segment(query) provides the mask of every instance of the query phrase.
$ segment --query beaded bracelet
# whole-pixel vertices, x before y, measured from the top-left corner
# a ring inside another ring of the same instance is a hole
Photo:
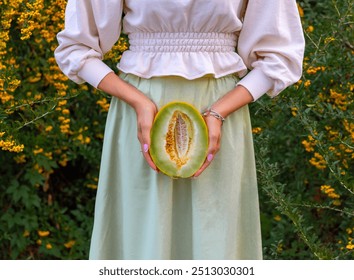
[[[222,123],[222,125],[225,120],[226,119],[217,112],[210,108],[208,109],[204,112],[203,113],[202,115],[205,116],[209,116],[209,115],[214,117],[221,121]]]

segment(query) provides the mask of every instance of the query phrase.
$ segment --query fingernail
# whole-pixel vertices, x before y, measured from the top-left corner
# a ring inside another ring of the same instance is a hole
[[[207,159],[210,163],[211,162],[213,158],[213,154],[208,154]]]
[[[143,146],[143,150],[146,154],[147,153],[149,148],[148,144],[144,144]]]

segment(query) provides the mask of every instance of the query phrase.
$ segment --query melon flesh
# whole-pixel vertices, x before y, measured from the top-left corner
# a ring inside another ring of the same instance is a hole
[[[155,118],[153,126],[151,130],[151,137],[150,154],[152,159],[160,171],[169,176],[175,178],[184,178],[191,177],[202,165],[206,157],[208,146],[208,132],[206,124],[202,116],[194,106],[185,102],[173,102],[166,105],[160,109]]]

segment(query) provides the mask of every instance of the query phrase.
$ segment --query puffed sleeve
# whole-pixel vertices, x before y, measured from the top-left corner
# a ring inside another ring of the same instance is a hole
[[[247,66],[251,71],[238,83],[249,90],[255,101],[266,92],[269,96],[274,97],[287,87],[300,79],[302,72],[302,65],[305,43],[299,14],[295,0],[249,0],[245,15],[242,29],[239,36],[238,47],[238,52]]]
[[[57,62],[62,71],[72,80],[77,83],[87,82],[96,87],[105,76],[113,70],[102,61],[104,54],[110,50],[118,39],[121,31],[121,22],[123,7],[123,0],[68,0],[65,15],[65,25],[64,30],[58,33],[57,37],[59,45],[54,53]]]

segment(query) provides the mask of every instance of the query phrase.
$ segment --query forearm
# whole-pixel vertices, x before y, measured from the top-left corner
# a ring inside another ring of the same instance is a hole
[[[252,102],[253,101],[253,97],[252,96],[246,88],[240,85],[227,93],[221,98],[211,106],[211,108],[225,118],[233,112],[238,110],[240,108]]]
[[[145,95],[133,86],[123,80],[115,74],[116,73],[111,72],[103,78],[101,82],[99,83],[98,88],[103,91],[122,100],[127,103],[135,109],[137,108],[137,106],[148,99]]]

